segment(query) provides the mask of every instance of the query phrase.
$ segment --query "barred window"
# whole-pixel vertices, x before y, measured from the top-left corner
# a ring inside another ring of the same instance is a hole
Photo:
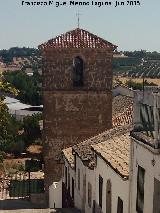
[[[92,201],[92,186],[88,181],[88,204],[91,209],[92,203],[91,205]]]
[[[78,190],[80,190],[80,169],[78,169]]]
[[[65,165],[65,183],[67,187],[67,167]]]
[[[103,177],[102,179],[101,175],[99,175],[99,205],[102,209],[102,202],[103,188]]]
[[[138,166],[138,170],[137,181],[137,194],[136,209],[137,213],[143,213],[144,201],[144,185],[145,171],[142,167]]]

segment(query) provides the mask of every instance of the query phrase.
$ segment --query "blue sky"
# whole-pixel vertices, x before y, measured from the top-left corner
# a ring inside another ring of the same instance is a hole
[[[23,46],[30,47],[36,47],[40,44],[60,34],[73,29],[77,27],[77,19],[76,14],[79,9],[80,14],[80,27],[89,31],[117,45],[119,50],[138,50],[143,49],[151,51],[160,51],[160,0],[140,0],[142,6],[123,6],[115,8],[114,5],[115,0],[111,0],[113,5],[111,6],[104,6],[100,7],[94,6],[69,6],[69,0],[67,0],[67,6],[62,6],[57,8],[54,6],[22,6],[22,0],[0,0],[0,24],[1,28],[0,33],[0,49],[7,49],[14,46],[23,47]],[[92,0],[85,0],[88,1]]]

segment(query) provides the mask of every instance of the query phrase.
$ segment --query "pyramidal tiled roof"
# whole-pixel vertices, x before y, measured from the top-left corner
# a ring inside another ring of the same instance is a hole
[[[117,46],[87,31],[79,28],[75,28],[77,29],[64,33],[66,34],[62,34],[40,45],[39,44],[39,49],[58,48],[104,48],[111,49],[113,50],[117,48]]]

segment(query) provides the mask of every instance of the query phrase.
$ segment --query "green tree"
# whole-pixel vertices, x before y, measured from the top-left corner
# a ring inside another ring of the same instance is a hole
[[[25,139],[27,146],[28,146],[33,143],[36,139],[41,138],[41,133],[40,128],[39,121],[42,120],[42,114],[40,113],[36,114],[31,115],[33,116],[26,116],[23,120],[23,124]]]

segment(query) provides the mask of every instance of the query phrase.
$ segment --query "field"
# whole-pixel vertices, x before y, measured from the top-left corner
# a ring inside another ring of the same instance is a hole
[[[125,85],[126,81],[131,80],[137,83],[142,83],[143,81],[143,78],[138,78],[126,77],[119,77],[118,79],[123,83],[124,83]],[[158,85],[159,87],[160,85],[160,78],[154,78],[156,79],[148,78],[144,78],[146,81],[147,79],[147,82],[151,83],[152,82]]]

